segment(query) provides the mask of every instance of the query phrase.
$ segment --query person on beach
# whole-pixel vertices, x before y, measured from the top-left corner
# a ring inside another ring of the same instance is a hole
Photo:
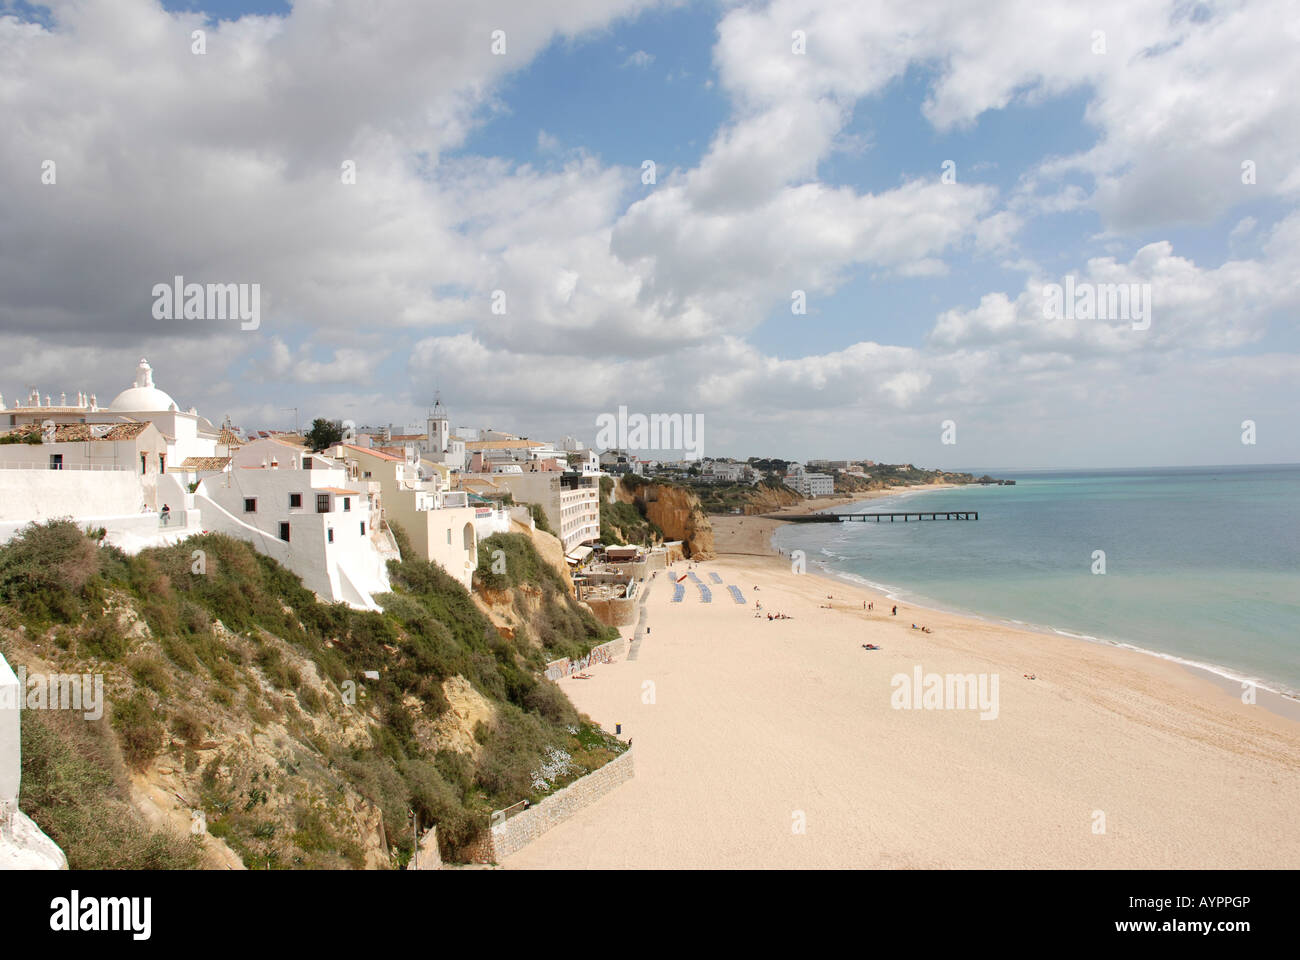
[[[897,607],[895,604],[892,609],[891,615],[892,615],[896,616],[897,612]]]
[[[161,518],[163,525],[167,525],[169,521],[171,513],[169,505],[165,503],[161,512]]]

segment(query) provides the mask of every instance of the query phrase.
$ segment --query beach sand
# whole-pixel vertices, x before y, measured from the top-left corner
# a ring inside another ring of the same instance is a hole
[[[672,603],[672,579],[662,573],[652,582],[646,609],[650,633],[635,644],[635,656],[589,669],[593,679],[561,681],[575,704],[611,731],[617,722],[634,741],[636,776],[505,861],[507,868],[671,867],[1300,867],[1300,724],[1256,705],[1245,705],[1205,678],[1170,662],[1130,651],[899,604],[896,618],[884,596],[824,577],[794,573],[768,544],[776,522],[753,517],[714,517],[719,559],[693,565],[714,596],[706,605],[689,579],[684,602]],[[997,718],[981,719],[979,709],[893,709],[891,678],[919,668],[927,673],[997,675]],[[793,620],[754,619],[754,599]],[[738,605],[709,572],[742,589],[747,605]]]

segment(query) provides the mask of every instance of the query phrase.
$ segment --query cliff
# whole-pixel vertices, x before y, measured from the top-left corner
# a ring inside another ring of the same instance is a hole
[[[683,540],[686,555],[692,559],[705,560],[716,557],[712,527],[698,497],[690,490],[679,486],[650,482],[629,484],[625,478],[615,486],[616,498],[622,502],[634,504],[638,510],[647,520],[661,531],[665,540]]]
[[[537,602],[509,600],[513,613],[522,614],[513,638],[494,626],[465,588],[435,565],[414,559],[404,536],[394,529],[405,558],[389,565],[394,592],[378,597],[383,613],[321,603],[292,573],[234,537],[204,535],[128,557],[63,520],[30,527],[0,550],[0,649],[33,691],[58,689],[54,677],[100,677],[99,709],[31,709],[23,713],[21,808],[65,853],[72,869],[281,868],[389,868],[402,866],[412,854],[411,810],[423,831],[435,824],[444,859],[456,861],[487,827],[490,811],[523,800],[536,801],[618,755],[623,748],[575,710],[556,685],[539,677],[550,650],[590,649],[606,630],[565,593],[564,576],[522,535],[503,545],[517,576]],[[560,770],[551,761],[557,752],[568,758]]]
[[[544,662],[565,657],[580,658],[592,647],[617,635],[601,626],[587,605],[575,599],[573,581],[559,540],[551,535],[516,523],[511,533],[494,535],[479,543],[479,565],[474,578],[473,599],[502,637]]]

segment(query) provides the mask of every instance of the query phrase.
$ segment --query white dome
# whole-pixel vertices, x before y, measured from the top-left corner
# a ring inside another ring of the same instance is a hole
[[[176,409],[175,401],[166,393],[154,387],[132,387],[120,393],[112,402],[109,409],[116,411],[133,412],[164,412]]]
[[[138,366],[134,385],[118,394],[109,406],[110,410],[129,412],[166,412],[179,409],[174,400],[168,394],[154,386],[151,367],[146,359],[142,358]]]

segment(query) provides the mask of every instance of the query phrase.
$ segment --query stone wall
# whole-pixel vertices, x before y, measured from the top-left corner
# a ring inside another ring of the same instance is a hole
[[[633,753],[631,748],[599,769],[581,778],[535,805],[491,828],[490,835],[493,862],[499,862],[519,850],[554,826],[565,821],[590,804],[634,776]]]
[[[98,470],[0,469],[0,522],[13,522],[20,526],[32,521],[44,521],[61,517],[110,516],[140,515],[147,497],[139,476],[130,470]],[[152,497],[148,505],[153,506]]]
[[[589,598],[583,601],[588,606],[592,613],[603,625],[619,627],[633,624],[637,621],[639,597],[615,597],[602,599],[594,598]]]
[[[626,653],[627,641],[622,637],[592,648],[587,656],[579,660],[563,658],[548,663],[544,672],[546,678],[555,681],[583,670],[595,663],[608,663]]]

